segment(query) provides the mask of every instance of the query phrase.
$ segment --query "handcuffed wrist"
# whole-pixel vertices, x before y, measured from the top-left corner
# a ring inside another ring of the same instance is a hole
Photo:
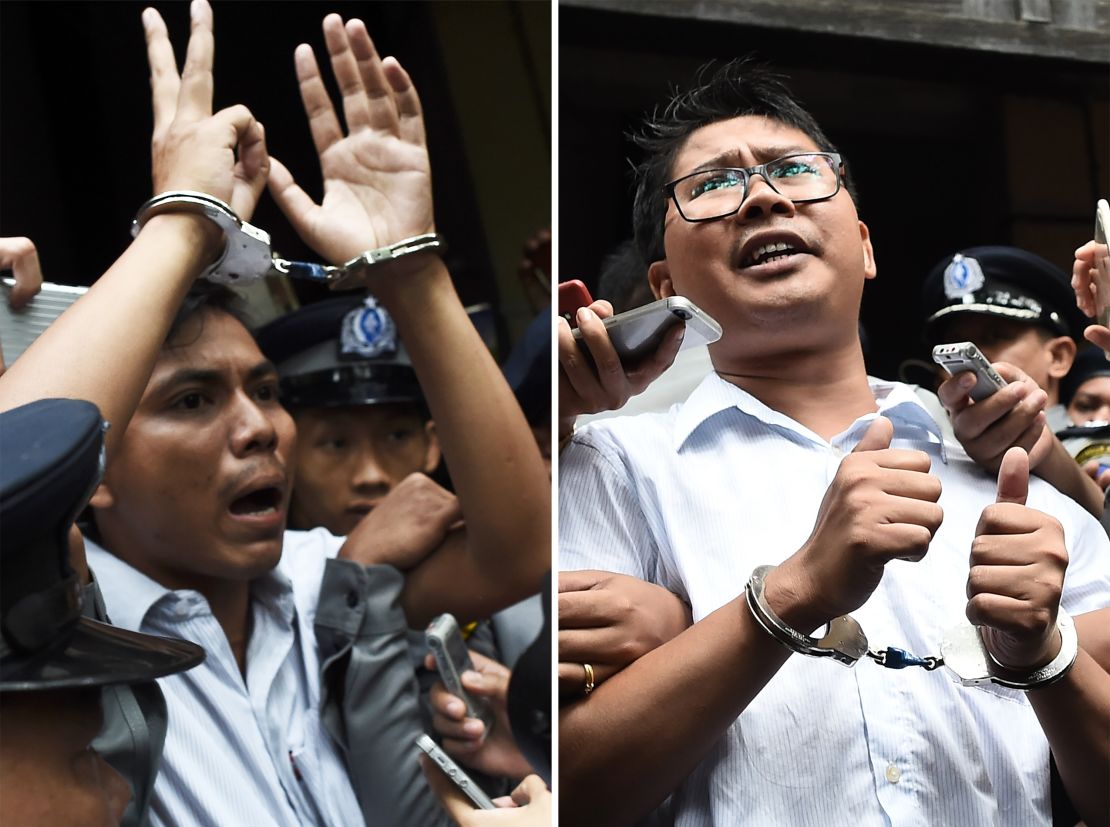
[[[746,588],[746,600],[753,617],[761,628],[791,651],[813,657],[829,657],[845,666],[853,666],[868,650],[868,641],[858,623],[848,615],[835,618],[829,622],[825,634],[820,638],[815,638],[798,631],[787,624],[774,612],[764,595],[765,578],[776,567],[772,566],[759,566],[753,571]]]
[[[272,270],[272,257],[269,234],[241,220],[227,203],[206,193],[186,190],[170,190],[154,196],[140,207],[131,225],[131,236],[137,236],[144,225],[155,216],[171,213],[190,213],[202,216],[215,224],[224,236],[222,251],[215,262],[204,269],[200,277],[223,284],[243,284],[260,279]]]
[[[1032,669],[1022,669],[1003,666],[987,649],[978,627],[963,625],[947,632],[941,646],[945,666],[957,676],[963,685],[968,686],[991,682],[1014,689],[1028,690],[1046,687],[1064,678],[1073,665],[1078,655],[1078,639],[1071,616],[1060,606],[1056,625],[1060,632],[1061,646],[1054,658],[1042,666]]]
[[[446,239],[438,233],[430,232],[406,238],[394,243],[365,251],[352,258],[338,268],[339,273],[334,280],[333,289],[348,289],[359,286],[366,286],[366,280],[371,276],[394,269],[405,259],[433,254],[441,258],[446,254]],[[407,263],[416,264],[410,259]]]

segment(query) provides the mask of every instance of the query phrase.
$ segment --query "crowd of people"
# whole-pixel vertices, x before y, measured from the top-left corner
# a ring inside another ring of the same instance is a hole
[[[607,260],[596,300],[564,319],[550,311],[550,233],[530,239],[520,274],[539,314],[500,366],[456,293],[436,228],[423,110],[414,83],[396,58],[380,56],[363,22],[329,13],[322,22],[338,109],[311,46],[293,52],[300,91],[324,186],[318,204],[267,149],[267,131],[244,102],[213,112],[214,15],[206,0],[191,0],[188,48],[180,72],[161,14],[143,10],[153,109],[152,190],[117,261],[0,374],[0,818],[16,825],[551,825],[553,668],[557,666],[560,822],[573,825],[1110,824],[1110,329],[1093,323],[1110,282],[1106,244],[1080,239],[1071,274],[1025,249],[988,244],[954,251],[923,273],[921,334],[927,345],[974,343],[1005,384],[974,399],[975,374],[932,369],[919,385],[869,377],[859,307],[867,282],[882,276],[846,156],[769,68],[744,58],[707,66],[642,123],[631,238]],[[249,220],[266,191],[321,264],[293,264],[342,289],[258,326],[237,283],[253,277]],[[623,364],[603,324],[614,313],[681,295],[719,321],[723,336],[708,348],[684,349],[681,323],[637,364]],[[4,301],[18,314],[44,282],[33,243],[2,238],[0,264],[15,280]],[[470,661],[453,691],[424,633],[447,614],[458,621]],[[558,573],[552,577],[552,423],[557,427]],[[417,753],[420,735],[430,734],[470,777]],[[474,806],[468,784],[494,797],[494,811]]]

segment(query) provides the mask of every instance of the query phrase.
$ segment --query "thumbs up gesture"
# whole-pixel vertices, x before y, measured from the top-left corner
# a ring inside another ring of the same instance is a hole
[[[938,502],[941,491],[940,481],[929,473],[930,459],[925,452],[890,448],[894,425],[882,416],[873,422],[854,451],[843,460],[821,504],[814,530],[802,548],[767,577],[765,594],[773,609],[795,628],[807,631],[861,606],[880,583],[886,563],[893,559],[921,560],[944,516]]]
[[[972,546],[967,587],[967,618],[980,628],[983,639],[992,656],[1005,666],[1013,668],[1034,668],[1051,660],[1060,648],[1056,619],[1068,559],[1062,526],[1055,518],[1026,506],[1029,478],[1029,457],[1023,449],[1014,447],[1003,456],[999,472],[997,501],[982,511]]]

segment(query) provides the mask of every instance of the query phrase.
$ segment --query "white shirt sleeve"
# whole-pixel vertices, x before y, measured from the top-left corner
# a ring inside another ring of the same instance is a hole
[[[658,583],[657,575],[659,552],[632,481],[632,476],[618,448],[604,431],[588,429],[576,435],[560,455],[559,504],[559,568],[563,570],[597,569],[629,575]]]

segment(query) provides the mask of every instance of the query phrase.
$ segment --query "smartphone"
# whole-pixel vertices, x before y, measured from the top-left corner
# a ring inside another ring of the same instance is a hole
[[[686,332],[680,350],[713,343],[722,337],[722,329],[716,321],[686,298],[675,296],[650,303],[603,320],[611,341],[623,364],[632,365],[655,351],[667,333],[675,324],[686,323]],[[581,332],[575,328],[574,335],[581,349],[588,355],[588,349],[581,339]]]
[[[485,809],[496,809],[496,806],[488,796],[442,748],[427,734],[421,734],[416,741],[417,746],[452,780],[459,789],[463,791],[478,808]]]
[[[558,284],[558,310],[560,315],[567,320],[572,329],[577,326],[576,315],[579,308],[587,306],[592,303],[593,299],[587,287],[581,280],[573,279]]]
[[[445,613],[433,619],[425,631],[425,638],[435,658],[438,672],[444,684],[449,692],[462,700],[466,706],[467,716],[482,720],[485,725],[487,735],[493,725],[494,719],[492,710],[486,702],[471,695],[462,687],[461,676],[464,671],[475,669],[457,623],[453,615]]]
[[[43,283],[39,292],[21,310],[11,310],[10,295],[15,283],[13,278],[0,279],[0,347],[6,364],[10,366],[53,321],[86,292],[88,288],[48,283]]]
[[[1110,253],[1103,253],[1096,262],[1098,285],[1099,306],[1098,311],[1098,324],[1105,326],[1110,326]],[[1095,241],[1106,246],[1110,235],[1110,204],[1104,199],[1100,199],[1096,206]],[[1106,359],[1110,359],[1109,352]]]
[[[977,377],[977,382],[970,392],[970,397],[977,402],[984,399],[1006,386],[1007,382],[994,370],[975,344],[968,342],[942,344],[935,347],[932,354],[934,361],[953,376],[966,371],[972,371]]]

